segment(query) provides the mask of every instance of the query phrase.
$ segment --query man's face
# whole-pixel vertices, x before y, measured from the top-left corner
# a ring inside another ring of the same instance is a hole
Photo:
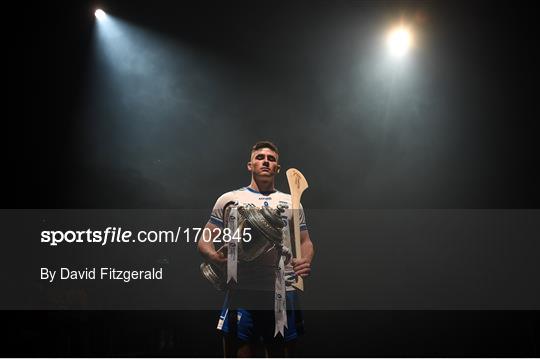
[[[255,176],[269,177],[274,176],[277,174],[279,166],[278,165],[278,157],[277,153],[272,150],[268,148],[262,148],[255,151],[251,154],[251,160],[248,164],[248,170]]]

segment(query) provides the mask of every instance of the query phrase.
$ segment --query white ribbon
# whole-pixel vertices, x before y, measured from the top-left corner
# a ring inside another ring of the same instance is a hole
[[[279,332],[284,338],[284,328],[287,327],[286,299],[285,293],[286,293],[285,287],[284,272],[284,261],[283,256],[278,250],[279,258],[278,265],[276,269],[275,288],[275,300],[274,304],[275,320],[275,332],[274,336],[277,336]]]
[[[236,207],[230,209],[228,221],[227,224],[227,228],[230,229],[231,240],[228,244],[227,265],[227,284],[233,279],[238,284],[237,275],[237,265],[238,243],[238,236],[234,236],[238,226],[238,211]]]
[[[276,246],[278,257],[278,262],[275,274],[275,299],[274,303],[275,321],[275,331],[274,336],[277,336],[279,332],[284,338],[284,330],[287,326],[286,297],[286,290],[284,272],[285,263],[289,263],[292,257],[292,253],[288,247],[284,245]],[[283,243],[290,243],[285,240],[290,237],[290,232],[287,224],[283,229]]]

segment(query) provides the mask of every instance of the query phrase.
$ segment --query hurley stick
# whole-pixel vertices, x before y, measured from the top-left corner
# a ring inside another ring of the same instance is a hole
[[[308,184],[301,172],[293,168],[289,168],[286,172],[288,182],[292,199],[293,221],[294,227],[295,249],[295,258],[298,259],[302,258],[301,249],[300,226],[300,218],[299,214],[300,206],[300,199],[304,190],[308,188]],[[301,290],[304,290],[303,279],[301,276],[297,276],[297,282],[293,286]]]

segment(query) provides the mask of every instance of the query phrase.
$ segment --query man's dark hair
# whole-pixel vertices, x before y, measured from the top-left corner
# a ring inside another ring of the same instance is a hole
[[[279,155],[279,153],[278,149],[276,145],[270,141],[262,140],[264,141],[259,141],[254,144],[251,150],[251,153],[258,150],[262,148],[268,148],[275,152]]]

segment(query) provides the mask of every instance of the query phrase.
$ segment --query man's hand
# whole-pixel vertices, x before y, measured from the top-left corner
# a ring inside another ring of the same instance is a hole
[[[207,261],[218,266],[220,266],[224,265],[227,261],[227,251],[225,246],[225,250],[215,251],[208,253],[204,254]]]
[[[197,247],[199,252],[202,256],[206,262],[219,266],[223,266],[227,260],[227,247],[223,246],[220,250],[216,251],[212,241],[217,237],[220,230],[215,230],[220,228],[209,222],[208,222],[202,232],[202,237],[197,243]]]
[[[302,277],[306,277],[310,274],[311,270],[310,261],[306,258],[301,258],[299,259],[293,258],[292,263],[295,274]]]

